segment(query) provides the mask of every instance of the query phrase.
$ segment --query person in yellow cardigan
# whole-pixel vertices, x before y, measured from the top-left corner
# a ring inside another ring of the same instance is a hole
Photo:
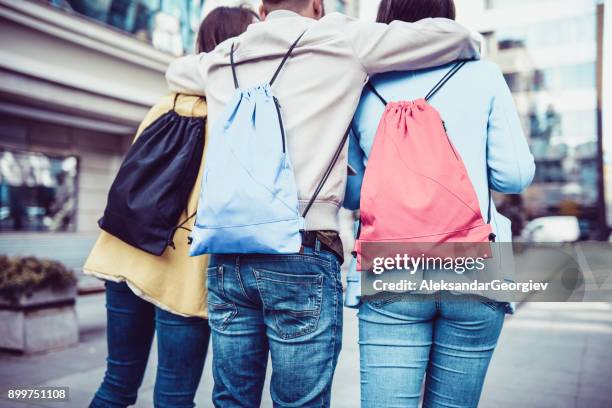
[[[126,407],[135,403],[144,374],[154,334],[157,331],[158,363],[154,395],[155,408],[174,407],[192,407],[206,357],[210,332],[207,319],[206,294],[206,278],[207,256],[189,257],[188,239],[189,231],[178,227],[174,236],[175,249],[168,247],[161,256],[152,255],[133,247],[103,230],[84,266],[84,273],[106,280],[107,340],[108,352],[106,375],[90,404],[90,408],[113,408]],[[258,19],[257,15],[247,8],[221,7],[212,11],[202,23],[198,34],[197,47],[199,52],[209,52],[219,43],[244,32],[249,25]],[[178,94],[174,108],[180,116],[207,117],[207,106],[204,98]],[[196,182],[188,200],[188,205],[177,224],[192,229],[195,218],[188,216],[196,211],[205,159],[203,158]],[[166,95],[149,111],[139,128],[136,137],[154,121],[173,108],[175,95]]]

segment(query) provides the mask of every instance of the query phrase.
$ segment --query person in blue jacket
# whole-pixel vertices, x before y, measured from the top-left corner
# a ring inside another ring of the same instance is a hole
[[[362,407],[400,406],[416,408],[422,395],[424,407],[477,407],[486,372],[503,324],[505,311],[511,310],[508,304],[491,300],[458,302],[442,300],[436,296],[414,294],[419,301],[362,302],[360,298],[360,275],[352,262],[347,281],[346,306],[359,308],[359,329]],[[445,122],[450,139],[462,158],[477,194],[482,213],[487,214],[489,189],[508,194],[518,194],[531,183],[535,170],[534,159],[529,149],[511,93],[498,66],[488,61],[470,61],[450,79],[430,102],[440,113]],[[349,164],[358,174],[349,178],[344,206],[350,209],[358,209],[362,178],[385,105],[369,86],[365,88],[353,121],[349,152]],[[380,74],[370,79],[377,92],[387,101],[413,100],[421,98],[453,67],[453,63],[444,66],[417,71]],[[454,0],[381,0],[377,21],[387,23],[396,20],[413,22],[424,18],[439,17],[455,19]],[[491,223],[498,242],[512,242],[510,220],[498,213],[493,202]],[[425,377],[424,396],[420,391]]]

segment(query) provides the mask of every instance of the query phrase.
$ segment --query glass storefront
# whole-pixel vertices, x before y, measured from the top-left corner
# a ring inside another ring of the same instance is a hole
[[[34,152],[20,151],[0,150],[0,231],[73,231],[75,227],[77,188],[78,160],[75,156],[56,157]]]

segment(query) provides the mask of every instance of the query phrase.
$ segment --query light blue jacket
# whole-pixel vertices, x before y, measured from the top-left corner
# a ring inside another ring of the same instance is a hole
[[[535,172],[534,159],[529,149],[512,96],[501,72],[496,64],[485,61],[474,61],[466,64],[430,101],[445,122],[448,134],[463,160],[478,197],[483,217],[486,221],[488,198],[488,185],[496,192],[518,194],[531,183]],[[384,107],[381,102],[366,86],[352,123],[353,133],[350,140],[349,163],[359,174],[349,177],[344,206],[350,209],[358,209],[362,177]],[[371,81],[381,95],[388,101],[412,100],[424,97],[454,64],[419,71],[382,74],[374,77]],[[492,202],[492,227],[498,242],[511,242],[512,238],[509,219],[498,213]],[[350,267],[346,300],[346,306],[357,306],[359,299],[359,277],[354,264]]]

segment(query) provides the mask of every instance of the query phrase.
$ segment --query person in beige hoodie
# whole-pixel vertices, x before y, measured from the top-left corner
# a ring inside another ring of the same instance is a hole
[[[183,228],[177,228],[174,238],[175,248],[168,247],[161,256],[155,256],[128,245],[114,236],[102,231],[84,266],[84,272],[105,280],[106,291],[108,362],[104,380],[89,407],[124,407],[134,404],[145,370],[154,333],[157,330],[158,363],[154,397],[155,407],[191,407],[199,384],[207,351],[210,332],[207,317],[205,270],[208,263],[208,256],[189,257],[188,236],[190,232]],[[241,34],[258,16],[248,9],[222,7],[211,12],[201,25],[197,43],[199,51],[209,51],[226,38]],[[181,95],[166,95],[150,110],[138,129],[136,139],[152,122],[173,108],[179,115],[207,118],[207,105],[204,97]],[[188,216],[197,208],[204,162],[203,160],[186,208],[178,224],[191,230],[194,220]]]
[[[263,0],[259,11],[263,22],[251,26],[237,38],[223,42],[212,52],[182,57],[172,63],[165,74],[171,91],[208,96],[210,126],[216,126],[225,106],[237,91],[247,95],[249,90],[270,80],[278,66],[283,65],[272,88],[282,107],[288,150],[295,174],[301,213],[308,207],[300,254],[282,255],[212,255],[207,274],[209,317],[212,330],[214,386],[213,402],[216,407],[256,407],[260,404],[268,357],[272,362],[271,394],[275,407],[328,407],[333,376],[341,346],[342,328],[342,289],[340,274],[343,250],[338,234],[338,211],[343,202],[347,173],[347,145],[337,152],[356,109],[364,85],[370,75],[383,72],[416,69],[436,66],[459,59],[479,58],[478,44],[467,29],[446,18],[430,18],[415,23],[395,22],[384,24],[362,21],[337,13],[325,15],[322,0]],[[320,182],[328,173],[328,177],[311,207],[309,202]],[[235,77],[230,62],[232,49],[235,63]],[[332,157],[339,158],[328,172]],[[289,48],[299,38],[297,45],[290,54]]]

